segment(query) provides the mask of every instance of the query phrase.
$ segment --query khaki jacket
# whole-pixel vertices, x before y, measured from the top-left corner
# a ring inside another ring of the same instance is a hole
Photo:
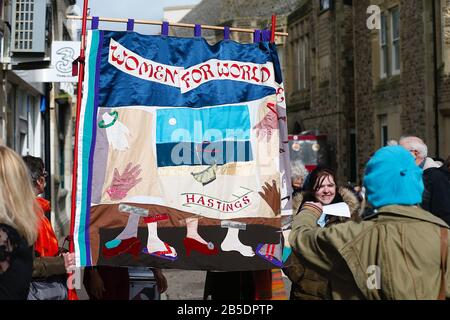
[[[331,299],[331,290],[329,282],[327,278],[322,276],[315,271],[315,268],[311,268],[300,261],[293,252],[285,263],[286,267],[282,270],[292,282],[290,297],[293,300],[316,300]],[[348,189],[344,188],[340,188],[339,193],[344,201],[349,207],[352,214],[352,219],[360,221],[359,215],[361,204],[355,195]],[[303,194],[297,194],[293,200],[293,216],[295,217],[303,198]],[[333,223],[340,223],[351,219],[346,218],[344,219],[335,219]]]
[[[63,256],[51,257],[41,257],[35,256],[33,262],[33,270],[32,275],[33,279],[39,279],[48,278],[54,276],[66,276],[66,272],[64,260]]]
[[[420,208],[411,206],[387,206],[379,209],[374,217],[358,223],[352,221],[322,229],[316,226],[319,211],[310,206],[306,206],[294,219],[289,241],[297,255],[317,271],[328,278],[331,284],[333,299],[414,299],[433,300],[438,298],[441,281],[440,227],[450,228],[445,222]],[[450,299],[450,271],[447,267],[446,280],[446,296]]]

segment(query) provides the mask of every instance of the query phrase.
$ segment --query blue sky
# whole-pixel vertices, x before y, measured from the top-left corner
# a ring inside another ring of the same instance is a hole
[[[129,19],[127,18],[150,20],[162,20],[163,14],[163,8],[171,6],[197,4],[202,0],[88,0],[88,6],[90,9],[90,15],[94,16],[114,18],[120,18]],[[154,34],[160,31],[160,28],[147,25],[135,25],[135,31],[146,34]],[[100,29],[119,30],[126,30],[126,24],[109,23],[100,22]],[[83,0],[77,0],[77,4],[82,11],[83,6]]]

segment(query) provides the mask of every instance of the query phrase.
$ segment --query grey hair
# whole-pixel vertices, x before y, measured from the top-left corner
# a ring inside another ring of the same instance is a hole
[[[308,174],[308,172],[302,161],[297,160],[293,162],[291,166],[291,176],[293,179],[300,178],[305,178]]]
[[[399,144],[402,145],[406,145],[410,148],[417,151],[419,154],[421,158],[426,159],[428,155],[428,150],[427,146],[423,141],[423,140],[418,137],[414,136],[402,136],[399,140]]]
[[[393,139],[391,140],[390,140],[387,142],[387,146],[394,146],[398,145],[398,141]]]

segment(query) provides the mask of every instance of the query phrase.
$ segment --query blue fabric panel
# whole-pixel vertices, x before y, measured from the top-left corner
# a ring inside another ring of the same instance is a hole
[[[177,166],[187,165],[189,166],[210,165],[214,164],[221,165],[228,163],[239,162],[246,162],[254,160],[251,148],[251,143],[248,141],[217,141],[219,142],[192,143],[188,142],[174,143],[159,143],[156,145],[157,157],[157,163],[158,167]]]
[[[195,89],[182,94],[179,88],[137,78],[123,72],[108,63],[109,45],[111,38],[142,57],[163,64],[188,68],[211,59],[230,60],[264,64],[277,58],[275,45],[265,42],[246,44],[242,44],[232,41],[222,41],[212,46],[207,43],[203,38],[182,38],[153,36],[143,35],[133,32],[104,31],[99,97],[99,104],[103,107],[113,107],[138,105],[149,106],[190,107],[196,108],[215,105],[232,104],[260,99],[275,93],[275,89],[268,86],[256,85],[240,81],[224,80],[207,82]],[[275,79],[281,79],[281,70],[275,62]]]
[[[197,109],[181,108],[161,109],[157,110],[156,143],[178,142],[183,141],[200,143],[204,141],[237,140],[250,140],[250,117],[247,105],[239,105],[237,106],[229,106]]]

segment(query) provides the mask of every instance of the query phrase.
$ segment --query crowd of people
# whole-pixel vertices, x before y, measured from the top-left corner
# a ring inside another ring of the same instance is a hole
[[[0,300],[77,300],[75,289],[68,287],[68,276],[74,271],[75,263],[74,253],[70,251],[59,243],[49,219],[51,208],[50,202],[44,198],[39,196],[44,193],[47,174],[43,160],[29,155],[22,158],[15,152],[6,146],[0,146]],[[103,266],[86,270],[85,285],[89,298],[93,300],[127,300],[129,296],[129,276],[127,268]],[[160,269],[153,269],[154,277],[160,293],[164,292],[167,288],[167,282]]]
[[[450,275],[447,269],[450,208],[450,155],[446,160],[429,158],[427,147],[423,140],[414,136],[405,136],[374,153],[366,165],[362,187],[346,189],[347,197],[341,192],[347,188],[338,185],[333,169],[318,167],[307,175],[301,191],[295,190],[293,213],[294,218],[289,238],[294,253],[284,271],[292,282],[291,299],[311,300],[330,299],[448,299],[450,295],[448,286]],[[339,202],[347,203],[351,216],[346,218],[323,214],[324,207]]]
[[[405,136],[376,151],[367,162],[361,187],[352,188],[339,183],[333,168],[320,165],[309,173],[299,161],[292,164],[293,218],[288,241],[293,251],[284,265],[283,271],[292,282],[290,300],[369,299],[450,299],[449,281],[450,273],[447,269],[450,215],[450,156],[446,159],[429,158],[426,143],[416,136]],[[0,145],[0,299],[61,300],[70,298],[70,291],[67,287],[67,276],[74,268],[74,254],[60,247],[47,215],[50,211],[50,203],[40,196],[44,191],[47,172],[42,159],[30,156],[22,157],[7,147]],[[265,272],[208,273],[204,298],[253,300],[258,299],[272,299],[275,294],[272,283],[277,270]],[[128,272],[126,268],[99,267],[86,270],[85,283],[90,299],[128,299]],[[161,270],[155,269],[154,273],[160,293],[167,289],[167,282]],[[336,203],[348,209],[348,215],[334,214],[327,209]],[[116,281],[124,279],[120,285]]]

